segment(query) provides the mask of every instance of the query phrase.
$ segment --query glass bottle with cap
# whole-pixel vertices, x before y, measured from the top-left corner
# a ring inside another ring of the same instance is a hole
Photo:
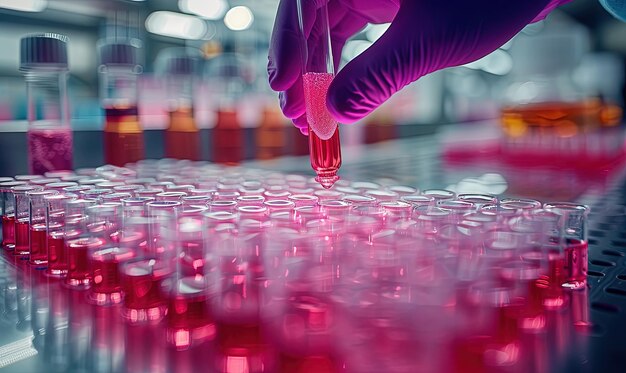
[[[139,119],[137,105],[137,85],[138,77],[142,71],[142,67],[139,61],[140,41],[136,39],[124,40],[115,39],[100,41],[99,52],[100,64],[99,68],[100,82],[100,94],[101,104],[105,111],[104,144],[104,157],[107,164],[120,166],[137,161],[144,158],[144,147],[143,130]]]
[[[245,79],[247,64],[239,54],[228,52],[209,61],[205,72],[207,76],[207,82],[212,88],[218,98],[215,127],[213,127],[211,160],[217,163],[231,165],[237,165],[244,157],[244,135],[242,127],[242,114],[240,106],[246,83]]]
[[[169,125],[165,133],[165,156],[169,158],[196,160],[200,160],[200,141],[199,132],[194,119],[194,107],[193,103],[194,85],[201,60],[200,50],[189,48],[169,48],[162,51],[157,58],[157,73],[161,75],[166,84],[167,108],[169,115]]]
[[[72,134],[69,118],[69,108],[67,92],[68,59],[67,48],[68,37],[53,33],[45,33],[24,36],[21,40],[20,47],[20,70],[25,78],[27,89],[27,114],[29,126],[27,133],[29,173],[34,174],[43,174],[48,171],[72,169],[73,147]]]

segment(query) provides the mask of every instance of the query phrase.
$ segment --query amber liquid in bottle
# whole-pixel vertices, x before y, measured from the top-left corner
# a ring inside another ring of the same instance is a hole
[[[282,156],[286,141],[285,125],[284,124],[285,120],[281,113],[277,108],[269,107],[265,107],[263,111],[262,120],[260,126],[256,129],[257,158],[265,160],[276,158]]]
[[[130,107],[126,108],[105,108],[106,120],[104,132],[104,153],[105,163],[117,166],[124,166],[125,164],[135,162],[144,158],[144,146],[143,131],[138,116],[138,112],[136,107]]]
[[[193,115],[193,108],[189,107],[187,108],[179,108],[169,112],[169,126],[165,132],[165,155],[169,158],[194,160],[195,161],[200,159],[200,142],[199,131],[196,125]]]
[[[512,137],[518,137],[523,135],[531,128],[535,127],[554,130],[558,134],[562,136],[572,136],[589,128],[618,126],[621,122],[622,114],[621,108],[615,105],[605,104],[598,100],[591,100],[572,102],[553,102],[537,103],[506,107],[502,109],[501,120],[503,128],[506,134]]]
[[[242,161],[244,157],[244,145],[243,130],[239,124],[236,111],[232,110],[219,110],[217,114],[217,123],[213,130],[213,162],[230,165],[235,165]]]

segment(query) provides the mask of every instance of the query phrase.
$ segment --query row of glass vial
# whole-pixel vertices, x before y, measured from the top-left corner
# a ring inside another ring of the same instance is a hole
[[[72,169],[73,147],[72,133],[70,125],[67,79],[69,68],[67,52],[68,38],[63,35],[47,33],[27,36],[21,39],[20,60],[20,70],[25,77],[28,99],[28,149],[29,169],[31,173],[40,174],[50,171]],[[139,40],[104,39],[98,47],[101,103],[106,117],[103,135],[105,162],[119,166],[145,158],[143,132],[137,107],[137,92],[138,78],[143,70],[140,57],[141,45]],[[198,131],[193,115],[194,84],[199,73],[201,54],[196,50],[181,48],[163,51],[157,60],[158,73],[163,77],[166,84],[167,102],[170,124],[166,132],[166,156],[196,160],[200,158],[200,147]],[[229,153],[242,151],[241,135],[236,113],[233,109],[234,97],[241,92],[241,85],[233,83],[221,86],[224,104],[218,115],[220,141],[216,143],[216,154],[224,154],[224,161],[228,161]],[[267,120],[276,120],[276,116],[267,114]],[[235,149],[226,143],[237,142]],[[234,81],[238,77],[223,77]],[[233,156],[234,161],[239,161],[241,157]]]

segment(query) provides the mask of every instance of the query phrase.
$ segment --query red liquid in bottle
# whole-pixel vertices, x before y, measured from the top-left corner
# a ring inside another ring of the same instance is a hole
[[[138,112],[136,107],[128,108],[105,108],[106,120],[104,134],[104,151],[105,163],[117,166],[122,166],[128,163],[135,162],[144,158],[144,148],[143,131],[138,118]]]
[[[125,262],[133,258],[134,254],[132,250],[116,247],[105,249],[97,250],[90,255],[90,270],[93,276],[92,285],[89,299],[96,304],[100,305],[114,303],[120,303],[122,300],[122,287],[121,276],[119,267],[121,263]]]
[[[219,110],[217,113],[217,121],[216,125],[213,129],[213,162],[231,165],[237,165],[244,157],[244,145],[243,130],[239,124],[236,111],[232,110]]]
[[[160,261],[152,259],[145,259],[147,260],[134,261],[124,264],[122,271],[122,283],[124,294],[124,315],[127,320],[131,322],[158,321],[165,315],[167,308],[164,294],[168,293],[163,282],[171,275],[171,271],[166,265]]]
[[[47,274],[53,276],[63,276],[67,274],[68,266],[65,250],[65,241],[63,232],[53,232],[48,235],[47,245],[48,259],[48,265]]]
[[[193,345],[204,341],[214,339],[216,332],[216,327],[210,312],[210,307],[205,280],[202,276],[196,277],[186,277],[178,281],[170,295],[167,318],[167,340],[178,349],[187,349]]]
[[[96,249],[102,245],[102,243],[99,239],[93,238],[80,238],[76,239],[68,240],[66,244],[68,263],[68,273],[65,281],[67,285],[76,287],[87,286],[91,284],[93,276],[90,270],[88,259],[88,252]]]
[[[2,237],[3,239],[2,244],[5,249],[13,250],[15,242],[15,219],[14,215],[2,215]]]
[[[30,254],[29,263],[37,266],[42,265],[46,265],[48,261],[47,238],[46,223],[35,223],[30,228]]]
[[[341,154],[339,133],[337,123],[331,116],[326,107],[326,97],[329,86],[333,79],[333,75],[329,73],[307,73],[303,75],[303,81],[305,97],[307,118],[309,125],[309,145],[311,166],[318,175],[316,179],[324,188],[330,188],[339,179],[337,172],[341,165]]]
[[[167,158],[196,160],[200,160],[200,136],[193,117],[193,108],[179,108],[178,110],[170,111],[169,115],[170,119],[170,123],[168,128],[165,132],[165,154]]]
[[[58,129],[29,129],[27,133],[29,156],[29,169],[31,174],[43,174],[48,171],[65,170],[72,170],[73,145],[72,138],[72,132],[70,128],[60,128]]]
[[[29,225],[28,218],[23,219],[18,219],[15,224],[15,248],[13,254],[21,256],[27,256],[30,254],[29,243]]]

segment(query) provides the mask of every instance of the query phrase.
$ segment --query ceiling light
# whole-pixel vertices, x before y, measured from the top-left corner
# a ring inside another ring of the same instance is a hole
[[[227,27],[231,30],[236,31],[246,30],[250,27],[254,20],[253,14],[249,8],[245,6],[237,6],[230,9],[226,14],[224,18],[224,22]]]
[[[47,6],[47,0],[0,0],[0,8],[3,8],[17,11],[32,12],[40,12],[44,10]]]
[[[177,38],[194,40],[201,39],[205,34],[207,29],[205,21],[197,17],[169,11],[158,11],[150,14],[146,20],[145,25],[148,31],[155,34]]]
[[[222,18],[228,8],[228,4],[226,0],[179,0],[178,5],[180,10],[186,13],[191,13],[210,20],[216,20]]]

